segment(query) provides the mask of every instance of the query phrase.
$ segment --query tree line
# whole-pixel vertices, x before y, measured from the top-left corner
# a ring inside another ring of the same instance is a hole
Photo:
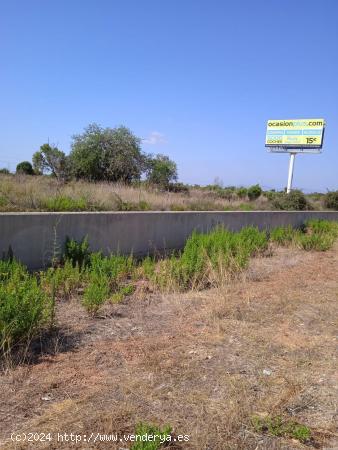
[[[104,128],[95,123],[87,126],[82,133],[73,136],[69,156],[56,146],[48,143],[43,144],[32,156],[32,163],[24,161],[17,165],[16,172],[31,175],[44,175],[49,174],[61,181],[66,181],[71,179],[93,181],[122,182],[126,184],[138,181],[143,177],[150,183],[167,189],[171,184],[177,181],[177,164],[167,156],[162,154],[153,155],[143,152],[141,148],[141,139],[134,135],[131,130],[124,126],[113,128]]]

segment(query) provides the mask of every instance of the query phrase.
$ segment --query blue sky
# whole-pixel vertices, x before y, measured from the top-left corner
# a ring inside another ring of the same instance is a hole
[[[301,155],[296,157],[294,185],[306,190],[338,189],[338,2],[334,0],[263,0],[156,0],[29,0],[0,0],[0,165],[14,169],[17,162],[28,159],[47,139],[69,153],[71,137],[92,122],[111,127],[124,124],[144,140],[143,151],[167,154],[178,163],[180,181],[192,183],[211,184],[217,176],[227,185],[249,185],[257,182],[266,187],[285,187],[287,177],[288,155],[268,154],[264,146],[265,125],[268,118],[286,119],[290,118],[325,117],[327,124],[324,148],[322,155]]]

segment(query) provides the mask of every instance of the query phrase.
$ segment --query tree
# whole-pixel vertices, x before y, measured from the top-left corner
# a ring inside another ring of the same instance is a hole
[[[20,162],[16,167],[16,173],[19,174],[34,175],[34,171],[32,165],[29,161],[22,161],[24,162]]]
[[[10,171],[6,168],[0,168],[0,174],[4,174],[6,175],[10,174]]]
[[[177,166],[175,162],[171,160],[165,155],[159,154],[152,158],[150,157],[148,161],[147,180],[148,182],[159,186],[163,188],[168,188],[171,183],[177,181]]]
[[[293,190],[289,193],[283,193],[277,194],[273,200],[273,205],[276,209],[285,210],[311,210],[312,208],[310,204],[302,191],[298,190]]]
[[[64,179],[67,177],[68,169],[68,163],[67,158],[64,152],[58,149],[56,146],[46,143],[41,146],[39,151],[35,152],[32,157],[33,165],[34,169],[36,173],[41,174],[49,173],[59,179]]]
[[[248,188],[247,194],[249,198],[250,202],[251,201],[258,199],[262,193],[262,191],[261,187],[257,184]]]
[[[73,136],[72,149],[70,155],[70,165],[72,173],[77,178],[83,178],[89,180],[121,181],[125,183],[140,180],[141,175],[146,167],[146,156],[142,153],[140,145],[141,140],[137,137],[127,128],[123,126],[116,128],[103,128],[94,123],[89,125],[82,134]]]
[[[325,196],[324,203],[325,207],[330,209],[337,210],[338,210],[338,191],[330,191],[332,192],[328,192]]]

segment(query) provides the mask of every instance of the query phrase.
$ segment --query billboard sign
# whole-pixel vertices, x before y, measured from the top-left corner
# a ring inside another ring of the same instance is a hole
[[[267,125],[265,145],[271,151],[291,152],[293,151],[319,153],[322,147],[324,134],[325,123],[324,119],[298,119],[294,120],[268,120]]]

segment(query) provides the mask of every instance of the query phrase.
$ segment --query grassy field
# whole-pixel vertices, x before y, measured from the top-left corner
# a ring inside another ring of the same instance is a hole
[[[278,195],[272,192],[264,193],[259,198],[250,201],[244,190],[238,189],[222,189],[209,187],[191,187],[185,192],[166,192],[143,185],[137,186],[127,186],[119,184],[105,183],[91,183],[79,181],[72,181],[66,184],[59,184],[55,178],[44,176],[4,175],[0,173],[0,212],[11,211],[114,211],[146,210],[167,211],[201,210],[269,210],[280,209],[274,198]],[[307,197],[308,207],[317,210],[325,209],[323,205],[323,194],[314,194]]]
[[[119,256],[104,257],[91,253],[86,243],[67,242],[65,258],[46,272],[30,273],[16,261],[2,261],[0,268],[0,308],[1,356],[0,443],[4,449],[30,448],[26,443],[10,441],[10,433],[43,433],[50,438],[33,443],[35,448],[74,448],[151,450],[164,447],[159,439],[151,444],[125,442],[117,444],[101,441],[68,445],[59,441],[57,433],[75,433],[79,436],[118,435],[153,433],[165,435],[172,440],[170,448],[199,450],[335,448],[338,443],[335,425],[337,281],[338,248],[337,244],[338,224],[322,221],[311,221],[303,229],[279,228],[268,234],[249,227],[236,234],[220,228],[206,235],[193,234],[182,252],[169,258],[136,260]],[[180,443],[178,436],[184,436],[186,440]]]

